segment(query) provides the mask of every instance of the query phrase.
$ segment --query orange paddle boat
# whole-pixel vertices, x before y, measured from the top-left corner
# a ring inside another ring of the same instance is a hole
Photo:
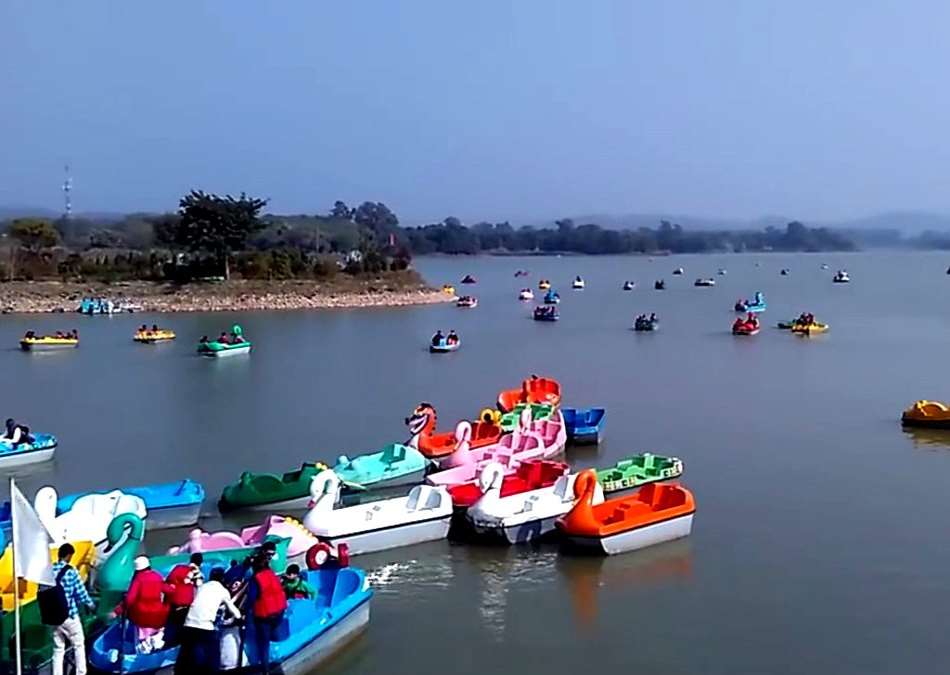
[[[458,429],[451,432],[436,433],[437,417],[435,408],[430,403],[420,403],[405,421],[410,430],[411,438],[407,445],[414,447],[428,459],[439,459],[451,455],[458,447]],[[471,437],[468,441],[470,448],[480,448],[497,443],[502,435],[502,428],[491,418],[485,418],[471,422]]]
[[[539,377],[534,375],[523,381],[520,389],[512,389],[503,391],[499,394],[497,403],[500,410],[504,412],[509,412],[522,403],[548,404],[554,406],[558,406],[561,399],[561,386],[555,379]]]
[[[693,494],[679,485],[666,483],[650,483],[631,495],[609,499],[597,505],[593,504],[597,479],[595,470],[585,470],[575,481],[574,490],[577,501],[571,511],[556,521],[556,526],[571,544],[608,555],[622,553],[689,536],[695,509]]]

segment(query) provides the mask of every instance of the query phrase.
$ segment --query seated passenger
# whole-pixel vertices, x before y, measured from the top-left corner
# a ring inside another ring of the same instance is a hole
[[[430,343],[434,346],[440,346],[444,340],[444,336],[439,329],[433,336]]]

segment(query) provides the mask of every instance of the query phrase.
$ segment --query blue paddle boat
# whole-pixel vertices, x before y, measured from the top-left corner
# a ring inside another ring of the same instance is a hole
[[[545,295],[543,299],[544,304],[551,305],[560,303],[560,297],[557,291],[553,289],[549,289]]]
[[[743,302],[737,302],[735,306],[735,311],[754,313],[762,312],[766,310],[767,306],[764,296],[761,292],[757,291],[751,301],[747,300]]]
[[[302,576],[317,592],[314,599],[290,599],[282,622],[277,628],[270,646],[269,660],[274,672],[290,675],[309,673],[358,635],[368,624],[372,591],[363,571],[355,568],[337,567],[302,572]],[[136,654],[134,625],[116,619],[91,645],[89,659],[94,668],[104,673],[171,673],[178,655],[178,647]],[[261,661],[257,652],[253,622],[247,622],[243,639],[237,626],[221,630],[222,648],[233,647],[237,669],[241,672],[259,665]],[[239,651],[243,643],[243,653]]]
[[[429,462],[417,449],[401,444],[395,443],[386,446],[378,452],[362,455],[351,459],[345,455],[341,455],[333,469],[347,490],[365,491],[421,484],[429,466]]]
[[[598,444],[601,440],[606,414],[605,408],[597,407],[579,409],[569,408],[561,408],[566,427],[568,438],[573,444]]]
[[[0,469],[7,469],[47,461],[53,458],[58,443],[54,435],[42,433],[31,433],[31,442],[22,442],[14,446],[9,440],[0,440]]]
[[[205,490],[201,484],[190,479],[185,479],[179,481],[135,487],[119,488],[123,493],[140,497],[145,503],[147,512],[146,527],[151,530],[191,526],[198,522],[202,504],[205,498]],[[76,499],[90,492],[64,496],[58,500],[58,512],[61,513],[69,510]]]

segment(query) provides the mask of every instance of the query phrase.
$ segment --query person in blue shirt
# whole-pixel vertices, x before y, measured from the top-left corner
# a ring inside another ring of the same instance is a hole
[[[53,566],[52,573],[64,590],[68,609],[68,616],[64,623],[53,628],[52,675],[63,675],[63,664],[67,641],[73,647],[76,675],[86,675],[85,639],[80,614],[80,604],[91,611],[95,609],[95,604],[77,571],[70,563],[75,550],[71,544],[65,543],[58,550],[58,561]]]

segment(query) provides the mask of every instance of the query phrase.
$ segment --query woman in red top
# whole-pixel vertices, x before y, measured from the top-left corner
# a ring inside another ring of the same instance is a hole
[[[254,559],[251,595],[253,602],[254,632],[261,672],[266,674],[270,673],[269,651],[271,642],[277,629],[281,625],[287,605],[286,596],[280,579],[270,567],[267,556],[259,556]]]
[[[138,631],[138,638],[145,652],[161,648],[164,643],[162,635],[168,616],[169,609],[164,600],[163,593],[166,588],[163,578],[159,573],[151,569],[149,558],[140,555],[134,562],[135,572],[125,598],[119,609],[126,612],[130,621],[135,625]]]

